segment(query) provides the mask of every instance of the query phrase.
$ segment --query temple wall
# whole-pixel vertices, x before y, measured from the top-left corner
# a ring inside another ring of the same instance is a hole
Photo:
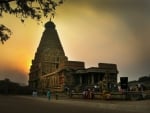
[[[84,69],[85,67],[85,66],[84,62],[78,61],[64,61],[66,62],[62,62],[60,65],[60,68],[64,68],[77,69]]]

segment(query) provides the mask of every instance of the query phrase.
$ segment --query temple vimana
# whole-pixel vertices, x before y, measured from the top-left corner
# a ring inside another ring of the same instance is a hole
[[[62,92],[67,88],[72,89],[78,92],[87,88],[91,88],[94,87],[99,89],[99,91],[108,90],[113,88],[117,82],[117,76],[118,72],[116,64],[102,63],[98,63],[98,66],[96,67],[85,68],[85,65],[83,61],[69,61],[64,51],[59,38],[56,28],[55,24],[50,21],[45,24],[45,30],[42,35],[40,43],[35,54],[35,56],[33,60],[32,59],[32,64],[30,68],[29,79],[29,86],[34,90],[36,90],[40,92],[45,92],[48,90],[60,92]]]

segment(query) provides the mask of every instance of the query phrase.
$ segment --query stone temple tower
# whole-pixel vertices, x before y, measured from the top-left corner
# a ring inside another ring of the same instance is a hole
[[[62,46],[56,29],[54,28],[56,27],[54,23],[50,21],[45,24],[45,30],[42,35],[40,43],[35,54],[35,56],[33,60],[32,59],[32,64],[30,68],[29,79],[29,84],[33,89],[37,89],[38,87],[39,81],[41,76],[45,75],[49,73],[55,72],[59,67],[60,63],[67,61],[67,57],[66,57]]]

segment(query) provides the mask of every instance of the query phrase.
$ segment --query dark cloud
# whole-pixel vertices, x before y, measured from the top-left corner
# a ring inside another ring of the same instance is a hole
[[[76,6],[78,3],[78,6],[83,5],[87,5],[87,4],[96,8],[109,8],[120,9],[127,8],[125,9],[130,8],[148,8],[149,4],[150,6],[150,1],[148,0],[67,0],[69,1],[65,1],[71,4],[75,4]]]
[[[134,63],[130,64],[130,65],[128,68],[121,70],[127,73],[134,74],[131,76],[135,76],[139,74],[142,76],[143,75],[141,74],[146,75],[150,74],[150,43],[150,31],[149,33],[150,25],[150,1],[148,0],[69,0],[68,2],[73,6],[80,8],[80,7],[84,6],[86,7],[87,6],[99,14],[99,11],[104,11],[116,16],[120,20],[128,27],[128,31],[132,34],[133,37],[128,37],[126,38],[131,38],[135,41],[133,43],[129,42],[128,44],[133,46],[135,48],[134,49],[131,54],[131,59],[136,59]],[[118,40],[119,40],[126,37],[119,37]]]

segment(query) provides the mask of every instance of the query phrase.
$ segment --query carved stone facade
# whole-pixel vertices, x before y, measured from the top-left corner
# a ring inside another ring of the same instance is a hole
[[[51,73],[55,71],[59,68],[60,63],[63,62],[67,61],[67,57],[65,55],[63,48],[59,39],[58,33],[57,32],[55,28],[55,24],[52,22],[47,22],[45,25],[45,32],[44,30],[38,49],[37,47],[37,52],[35,53],[35,57],[33,61],[32,59],[32,64],[30,68],[29,79],[29,84],[33,89],[37,89],[39,86],[40,81],[40,77],[45,75],[49,73]]]
[[[112,89],[112,88],[116,83],[117,85],[117,73],[118,75],[117,65],[115,64],[100,63],[99,62],[98,67],[85,68],[84,62],[76,61],[69,61],[67,57],[66,57],[62,46],[55,28],[55,24],[52,22],[47,22],[45,25],[45,30],[42,37],[38,48],[37,49],[34,60],[32,60],[32,64],[30,69],[29,78],[29,83],[30,87],[39,91],[40,92],[45,92],[48,90],[61,92],[65,90],[65,88],[73,89],[77,91],[83,90],[83,89],[91,87],[98,86],[100,90],[107,90]]]

